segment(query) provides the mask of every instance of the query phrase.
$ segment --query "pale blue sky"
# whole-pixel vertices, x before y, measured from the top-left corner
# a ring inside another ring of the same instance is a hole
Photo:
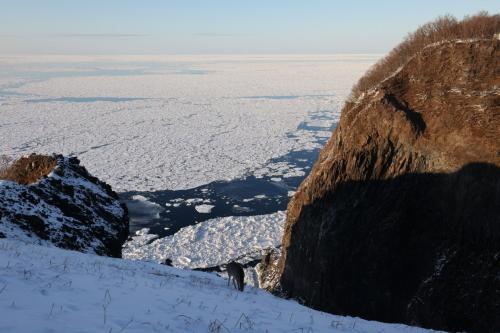
[[[458,17],[484,10],[494,13],[500,13],[500,0],[422,0],[416,1],[394,0],[363,1],[281,0],[171,0],[31,0],[0,0],[0,53],[99,54],[234,54],[273,53],[380,53],[387,52],[407,34],[422,24],[440,15],[448,13]]]

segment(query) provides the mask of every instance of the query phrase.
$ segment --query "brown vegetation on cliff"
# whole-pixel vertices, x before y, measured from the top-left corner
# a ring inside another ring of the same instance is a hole
[[[402,65],[390,65],[399,69],[388,76],[377,66],[368,75],[371,79],[357,86],[358,92],[374,85],[373,89],[344,105],[339,125],[322,151],[310,174],[300,186],[289,206],[279,265],[283,291],[310,306],[326,311],[384,321],[402,322],[445,330],[500,331],[500,280],[500,167],[500,41],[491,35],[488,39],[473,39],[444,41],[422,48]],[[468,20],[472,22],[493,22],[496,28],[500,17],[481,15]],[[442,19],[437,24],[440,28],[444,25]],[[377,78],[384,79],[373,85]]]
[[[351,94],[351,98],[356,98],[362,93],[368,91],[402,66],[413,56],[427,46],[431,44],[446,41],[461,39],[491,39],[495,34],[500,32],[500,15],[490,15],[486,12],[481,12],[476,15],[470,17],[466,17],[459,22],[455,17],[449,15],[443,16],[432,22],[425,24],[409,35],[385,57],[376,63],[357,83],[354,87]]]
[[[20,184],[27,185],[33,183],[46,176],[53,171],[57,164],[57,160],[52,156],[32,154],[31,156],[22,157],[11,164],[4,170],[0,171],[0,179],[8,180],[16,182]]]

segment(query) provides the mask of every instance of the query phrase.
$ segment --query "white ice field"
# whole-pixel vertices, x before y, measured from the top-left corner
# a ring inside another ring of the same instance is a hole
[[[17,156],[34,152],[76,155],[90,172],[111,185],[117,191],[145,191],[186,189],[214,181],[234,179],[250,172],[268,172],[261,167],[271,158],[281,156],[291,151],[318,147],[313,134],[297,128],[300,123],[327,128],[338,117],[342,103],[356,80],[380,55],[277,55],[267,56],[0,56],[0,154]],[[311,114],[321,112],[333,115],[333,120],[312,119]],[[329,136],[329,132],[315,134]]]

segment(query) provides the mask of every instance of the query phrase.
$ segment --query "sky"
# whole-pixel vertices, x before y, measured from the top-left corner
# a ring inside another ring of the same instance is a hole
[[[500,13],[500,0],[422,0],[416,1],[394,0],[363,1],[349,0],[247,0],[30,0],[0,0],[0,54],[271,54],[386,53],[409,33],[421,25],[441,15],[452,14],[458,18],[485,10],[493,14]]]

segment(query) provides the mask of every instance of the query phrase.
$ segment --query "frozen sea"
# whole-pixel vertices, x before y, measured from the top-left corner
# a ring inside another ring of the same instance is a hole
[[[152,233],[162,236],[173,234],[180,228],[202,221],[225,216],[271,214],[285,209],[289,199],[300,182],[307,174],[319,151],[329,137],[339,118],[341,105],[356,81],[381,55],[343,55],[170,56],[0,56],[0,155],[18,156],[31,153],[59,153],[76,156],[90,172],[111,185],[129,206],[132,219],[131,232],[148,227]]]

